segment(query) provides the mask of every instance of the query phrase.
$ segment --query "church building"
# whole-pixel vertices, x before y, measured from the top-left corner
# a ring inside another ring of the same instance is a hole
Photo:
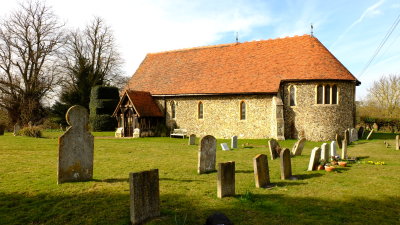
[[[188,134],[205,135],[212,135],[218,138],[229,138],[235,134],[240,138],[274,138],[280,140],[302,137],[312,141],[321,141],[334,140],[336,134],[355,126],[355,100],[356,86],[361,84],[346,68],[316,37],[309,35],[282,38],[184,49],[148,54],[126,86],[114,114],[119,122],[119,126],[124,128],[124,136],[132,136],[133,128],[139,128],[142,136],[158,136],[164,126],[169,131],[175,128],[187,129]]]

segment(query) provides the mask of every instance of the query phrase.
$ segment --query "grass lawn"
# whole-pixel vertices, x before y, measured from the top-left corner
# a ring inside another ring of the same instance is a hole
[[[236,224],[400,224],[400,151],[395,151],[394,134],[374,134],[371,141],[361,140],[348,147],[348,155],[362,157],[362,161],[345,168],[338,168],[336,172],[314,171],[306,171],[311,150],[322,143],[307,142],[302,156],[292,158],[293,175],[298,176],[299,180],[280,181],[279,160],[269,160],[271,182],[277,186],[270,189],[255,189],[252,160],[255,155],[262,153],[270,157],[266,140],[239,140],[239,147],[248,142],[252,148],[242,148],[232,151],[221,151],[219,144],[229,140],[218,140],[217,162],[236,161],[236,190],[237,196],[218,199],[216,195],[216,173],[197,175],[197,154],[198,146],[188,146],[188,140],[163,138],[119,139],[107,138],[114,133],[95,133],[94,181],[80,182],[57,185],[57,138],[61,132],[44,132],[45,138],[14,137],[10,132],[0,137],[0,224],[129,224],[129,192],[128,173],[158,167],[160,179],[161,217],[152,220],[149,224],[204,224],[206,217],[216,211],[224,213]],[[295,140],[280,142],[281,146],[292,148]],[[384,161],[386,165],[370,165],[366,161]],[[382,140],[387,139],[391,146],[388,150]]]

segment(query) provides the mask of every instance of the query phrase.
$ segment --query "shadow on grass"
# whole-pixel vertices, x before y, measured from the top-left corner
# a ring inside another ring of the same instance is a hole
[[[112,183],[125,182],[129,182],[129,178],[110,178],[108,179],[101,179],[103,180],[98,179],[94,179],[91,181],[100,182]]]
[[[235,173],[254,173],[254,171],[252,170],[235,170]]]
[[[394,139],[397,137],[395,136],[399,134],[396,133],[373,133],[370,138],[370,140],[379,139]]]
[[[323,176],[323,174],[319,173],[308,173],[306,174],[295,174],[294,176],[298,178],[300,180],[304,180],[312,178],[319,177]]]
[[[187,183],[194,182],[205,182],[204,180],[200,180],[188,179],[181,179],[165,178],[161,178],[158,180],[163,181],[170,181],[185,182],[189,182]]]
[[[186,218],[186,224],[204,224],[207,217],[217,211],[226,214],[234,224],[321,224],[321,220],[325,224],[399,224],[398,210],[400,206],[400,197],[389,196],[378,200],[363,198],[331,199],[322,199],[310,197],[292,197],[280,194],[255,194],[249,193],[250,197],[239,198],[241,195],[227,198],[219,199],[208,196],[198,198],[193,196],[182,194],[165,194],[160,196],[161,204],[161,217],[152,220],[149,224],[159,224],[166,225],[175,224],[176,219]],[[130,224],[129,213],[129,193],[95,192],[64,194],[60,193],[54,194],[47,193],[34,195],[27,193],[0,193],[0,224]],[[201,201],[208,201],[213,204],[205,204]]]

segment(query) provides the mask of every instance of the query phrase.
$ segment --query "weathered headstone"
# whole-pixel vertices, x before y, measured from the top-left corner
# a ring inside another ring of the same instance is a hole
[[[234,149],[238,148],[238,137],[236,136],[232,136],[231,139],[231,148]]]
[[[189,137],[189,143],[187,144],[191,145],[195,145],[196,137],[196,135],[195,134],[191,134]]]
[[[218,213],[218,212],[209,216],[206,221],[205,225],[233,225],[233,224],[229,219],[227,216],[222,213]]]
[[[350,131],[351,139],[350,137],[351,141],[351,142],[358,141],[358,134],[356,129],[354,128],[353,127]]]
[[[367,140],[369,140],[372,135],[373,131],[374,132],[373,128],[368,135],[366,139]]]
[[[270,178],[269,173],[268,160],[266,155],[262,154],[258,154],[257,156],[253,158],[253,163],[255,180],[255,184],[257,188],[265,188],[269,186],[270,184]]]
[[[205,135],[200,141],[200,143],[198,155],[198,173],[201,174],[209,172],[215,171],[216,161],[216,142],[217,144],[215,137],[214,137],[210,135]]]
[[[311,152],[310,160],[309,163],[308,167],[308,171],[311,171],[316,170],[318,165],[319,165],[319,161],[321,156],[321,149],[319,147],[315,147]]]
[[[140,138],[140,129],[139,128],[135,128],[133,131],[133,138]]]
[[[28,123],[28,127],[31,128],[32,128],[33,124],[32,121],[29,121]]]
[[[285,148],[281,151],[280,155],[281,165],[280,164],[281,170],[281,179],[283,180],[290,179],[292,176],[291,159],[291,154],[289,149]]]
[[[223,163],[219,163],[218,165],[217,186],[217,197],[220,198],[228,196],[234,196],[235,194],[235,164],[234,160],[229,162]]]
[[[335,138],[337,145],[338,143],[339,148],[341,148],[342,141],[342,137],[338,134],[336,134],[336,138]]]
[[[400,150],[400,135],[396,135],[396,150]]]
[[[115,137],[118,138],[119,138],[123,137],[124,129],[123,127],[118,127],[115,133]]]
[[[273,160],[279,157],[279,152],[280,154],[281,149],[278,142],[274,139],[272,139],[268,141],[269,148],[271,156],[272,161]]]
[[[160,214],[159,176],[159,175],[157,168],[152,170],[133,173],[130,173],[129,177],[130,187],[130,215],[131,223],[135,225],[138,224],[142,224],[152,218],[159,216]]]
[[[19,124],[17,122],[14,126],[14,127],[13,135],[16,136],[17,136],[20,129],[21,129]]]
[[[223,151],[227,151],[230,150],[227,143],[221,143],[221,147]]]
[[[93,176],[93,171],[94,139],[92,135],[88,130],[88,111],[82,106],[77,105],[70,107],[66,114],[66,118],[67,122],[70,126],[64,134],[59,137],[59,142],[58,179],[58,183],[73,181],[84,181],[91,180]]]
[[[352,143],[350,142],[350,138],[349,129],[346,129],[344,132],[344,140],[348,141],[347,142],[347,144],[348,144]]]
[[[343,140],[342,147],[342,152],[341,159],[347,159],[347,145],[346,140]]]
[[[328,161],[329,159],[329,145],[327,143],[323,143],[321,146],[321,160],[323,160]]]
[[[337,150],[336,150],[337,148],[336,141],[332,141],[330,147],[330,157],[335,156],[337,156]]]
[[[358,131],[358,139],[362,139],[364,135],[364,127],[360,127]]]
[[[293,147],[292,151],[292,155],[296,156],[300,156],[302,153],[306,140],[305,138],[301,138],[301,139],[297,141]]]

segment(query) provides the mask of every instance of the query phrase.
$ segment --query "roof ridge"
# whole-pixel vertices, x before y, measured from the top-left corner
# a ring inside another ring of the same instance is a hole
[[[306,37],[307,36],[315,38],[315,37],[308,34],[305,34],[301,35],[288,36],[281,38],[281,37],[265,39],[266,40],[256,40],[241,42],[235,43],[237,42],[232,43],[228,43],[215,45],[209,45],[194,47],[178,49],[162,51],[160,52],[148,53],[148,55],[155,55],[167,53],[183,52],[187,51],[196,50],[206,49],[217,48],[228,47],[236,45],[249,43],[260,42],[264,42],[280,40],[292,38]]]

